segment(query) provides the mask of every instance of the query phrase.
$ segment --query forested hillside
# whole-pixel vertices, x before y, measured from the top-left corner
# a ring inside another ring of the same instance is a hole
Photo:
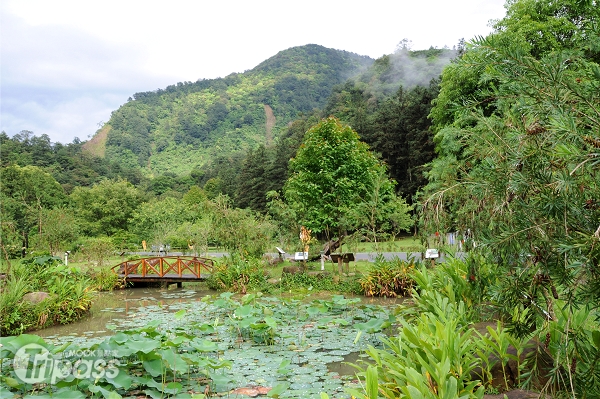
[[[63,145],[25,131],[11,138],[3,132],[0,136],[0,171],[1,255],[7,260],[36,251],[112,254],[140,249],[143,240],[149,244],[204,251],[214,244],[239,257],[229,270],[245,292],[249,280],[239,266],[250,259],[264,266],[261,256],[279,245],[291,252],[305,249],[310,233],[297,237],[301,226],[312,230],[313,238],[327,242],[333,235],[356,241],[387,241],[410,228],[424,241],[451,255],[456,246],[444,242],[445,233],[455,233],[463,257],[448,257],[433,268],[399,264],[415,283],[413,305],[399,312],[400,335],[368,353],[374,360],[365,371],[372,398],[383,392],[388,398],[400,396],[482,398],[485,392],[502,392],[514,388],[532,389],[552,398],[600,398],[600,54],[600,5],[598,0],[511,0],[506,3],[507,16],[493,23],[493,32],[452,50],[410,51],[404,47],[377,60],[312,45],[286,50],[250,71],[220,79],[179,84],[155,92],[139,93],[120,108],[90,142]],[[469,326],[492,320],[498,323],[484,335]],[[492,367],[502,367],[503,381],[494,386]],[[459,351],[444,345],[449,342],[463,342]],[[391,275],[377,262],[372,270]]]
[[[448,50],[435,50],[411,52],[404,49],[375,61],[367,57],[314,45],[307,45],[282,51],[249,71],[217,79],[186,82],[149,92],[137,93],[125,104],[113,113],[110,119],[85,148],[96,154],[131,168],[141,168],[146,176],[155,176],[170,172],[178,176],[203,167],[219,156],[231,157],[241,150],[256,149],[258,145],[271,146],[285,132],[289,124],[301,114],[323,109],[335,87],[351,78],[374,98],[381,99],[394,94],[402,86],[428,85],[431,78],[437,77],[455,52]],[[325,112],[337,113],[338,110],[329,109]]]
[[[181,83],[151,92],[136,93],[131,100],[114,112],[101,133],[107,135],[104,149],[99,149],[107,158],[129,166],[142,168],[146,175],[157,175],[168,171],[180,175],[202,165],[219,154],[230,153],[255,147],[260,144],[269,145],[300,112],[307,112],[324,105],[334,85],[339,84],[372,64],[373,60],[367,57],[314,45],[307,45],[282,51],[249,71],[232,74],[224,78]]]
[[[334,88],[324,107],[299,115],[272,145],[260,145],[244,154],[223,154],[210,160],[204,167],[191,171],[208,193],[219,192],[227,194],[239,206],[265,212],[267,202],[266,193],[270,191],[280,191],[288,176],[288,162],[296,153],[305,132],[322,118],[333,116],[350,125],[371,148],[387,164],[390,176],[397,181],[396,191],[410,201],[417,189],[425,184],[423,166],[434,158],[434,145],[428,117],[431,107],[431,102],[438,94],[438,84],[436,80],[443,68],[461,50],[435,49],[412,51],[402,47],[396,52],[376,60],[370,68]]]

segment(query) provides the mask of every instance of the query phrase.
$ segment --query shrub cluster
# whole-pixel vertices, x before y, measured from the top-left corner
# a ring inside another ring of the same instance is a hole
[[[386,260],[381,256],[376,259],[368,274],[360,279],[361,292],[366,296],[393,297],[409,295],[414,286],[414,281],[411,274],[415,267],[415,260],[404,261],[397,258],[390,260]]]
[[[231,291],[241,293],[245,293],[252,290],[259,290],[263,291],[268,285],[269,273],[264,270],[262,261],[258,259],[245,259],[235,254],[230,257],[226,257],[216,263],[213,272],[207,280],[207,284],[210,289]]]
[[[78,269],[64,265],[59,258],[48,256],[40,256],[22,260],[19,264],[14,265],[5,279],[3,285],[0,289],[0,312],[2,316],[0,323],[0,335],[17,335],[24,332],[50,326],[56,324],[65,324],[75,321],[89,312],[94,289],[113,289],[116,276],[112,277],[110,272],[99,272],[94,278]],[[25,294],[34,292],[43,292],[49,294],[39,302],[24,300]]]

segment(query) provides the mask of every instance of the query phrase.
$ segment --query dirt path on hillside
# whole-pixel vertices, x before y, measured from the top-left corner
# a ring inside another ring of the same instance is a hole
[[[264,107],[266,119],[266,124],[265,145],[267,145],[268,146],[272,144],[273,139],[272,134],[272,130],[276,123],[276,119],[273,112],[272,108],[268,105],[264,103]]]

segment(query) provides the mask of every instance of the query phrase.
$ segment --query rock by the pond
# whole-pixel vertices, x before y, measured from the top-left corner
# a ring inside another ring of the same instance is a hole
[[[39,292],[34,292],[28,293],[23,296],[23,301],[25,301],[29,302],[33,304],[36,304],[50,297],[50,296],[47,292],[37,291]]]

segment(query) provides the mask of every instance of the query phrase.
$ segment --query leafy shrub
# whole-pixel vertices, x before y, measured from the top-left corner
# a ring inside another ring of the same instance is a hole
[[[23,297],[28,291],[28,277],[26,276],[19,277],[12,275],[6,279],[5,284],[0,293],[0,313],[2,316],[0,319],[0,335],[4,335],[7,332],[12,331],[16,331],[17,334],[22,332],[20,323],[22,316],[19,305]]]
[[[487,384],[491,384],[491,369],[500,361],[504,375],[504,388],[509,388],[505,365],[510,359],[519,362],[518,358],[507,354],[508,344],[515,346],[518,354],[522,353],[523,342],[510,337],[499,322],[495,330],[490,327],[486,336],[480,334],[470,325],[474,318],[473,306],[477,303],[477,296],[467,277],[467,264],[459,260],[451,260],[432,269],[428,269],[424,265],[411,271],[414,283],[411,305],[401,305],[398,311],[400,328],[397,336],[382,340],[384,349],[371,347],[366,351],[370,358],[370,365],[365,369],[356,364],[365,380],[365,392],[350,390],[355,397],[364,399],[377,397],[428,398],[482,398]]]
[[[243,259],[238,255],[233,255],[230,257],[226,257],[221,261],[215,264],[213,272],[206,282],[209,288],[217,290],[227,290],[241,293],[245,293],[249,290],[260,290],[268,286],[267,281],[269,277],[268,273],[263,268],[263,262],[259,259]]]
[[[111,291],[116,288],[123,288],[123,281],[118,278],[120,277],[109,268],[103,268],[98,271],[92,270],[88,271],[88,275],[92,281],[91,283],[94,290],[97,291]]]
[[[111,238],[105,237],[100,237],[96,238],[87,238],[80,248],[79,253],[86,262],[95,264],[100,267],[101,267],[108,258],[113,255],[116,249]]]
[[[471,381],[471,374],[482,362],[475,356],[478,340],[473,338],[473,330],[468,330],[458,324],[458,319],[443,320],[433,313],[423,313],[416,321],[415,325],[402,322],[403,327],[397,336],[387,339],[383,339],[384,349],[378,349],[371,346],[366,352],[374,363],[375,370],[367,370],[369,392],[379,391],[384,397],[423,398],[483,398],[484,388],[479,380]],[[369,398],[378,396],[365,396],[361,392],[351,391],[354,396],[362,398]],[[378,379],[378,390],[374,388],[373,378]]]
[[[404,261],[397,258],[393,260],[386,260],[381,256],[378,257],[366,276],[360,279],[360,285],[365,296],[375,296],[390,297],[405,296],[411,293],[414,285],[414,281],[411,274],[415,266],[414,260]]]
[[[7,283],[4,289],[0,294],[0,309],[3,316],[0,331],[0,335],[17,335],[29,330],[46,327],[53,324],[66,324],[78,319],[87,313],[91,305],[92,291],[89,278],[77,268],[68,267],[61,263],[61,259],[49,256],[42,256],[22,260],[20,264],[14,265],[7,279]],[[23,297],[27,292],[43,291],[49,293],[49,298],[35,304],[23,300]]]

